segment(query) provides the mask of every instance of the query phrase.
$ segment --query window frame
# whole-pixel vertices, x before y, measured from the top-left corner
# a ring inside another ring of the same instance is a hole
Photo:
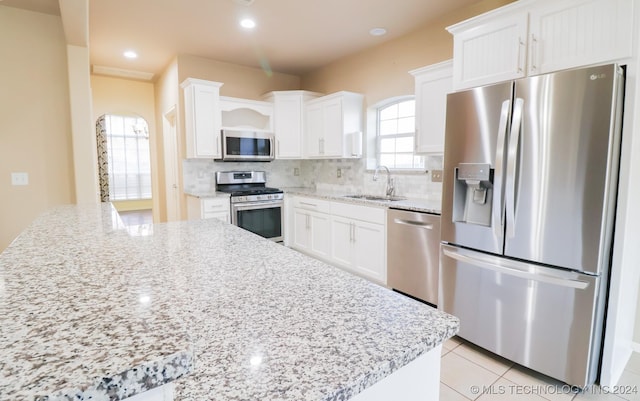
[[[417,172],[423,173],[426,167],[426,157],[421,154],[417,154],[415,150],[416,131],[415,126],[415,120],[416,116],[415,109],[413,114],[414,122],[414,126],[411,132],[391,134],[389,135],[381,135],[381,122],[380,117],[383,110],[394,105],[409,101],[415,101],[416,97],[413,95],[406,95],[386,99],[376,104],[372,109],[375,121],[373,125],[375,132],[374,140],[375,144],[374,148],[375,154],[374,158],[376,166],[381,165],[381,140],[387,138],[413,138],[414,144],[411,154],[414,160],[413,167],[409,168],[404,168],[392,166],[386,166],[391,170],[397,172],[404,172],[408,173]],[[421,165],[415,167],[415,157],[421,158]],[[394,154],[408,154],[408,152],[394,152]]]
[[[109,197],[111,201],[124,201],[147,200],[152,199],[152,183],[150,145],[148,131],[148,124],[145,119],[137,115],[115,114],[105,114],[105,133],[107,141],[108,157]],[[115,178],[116,174],[114,167],[113,158],[113,138],[121,139],[124,145],[124,169],[125,183],[124,187],[116,185]],[[135,162],[136,166],[135,173],[129,173],[127,159],[127,139],[135,139],[135,153],[137,156]],[[122,119],[122,133],[115,133],[112,119]],[[137,183],[133,192],[130,191],[130,186],[127,180],[130,174],[135,174]],[[144,124],[144,135],[137,133],[132,127]],[[147,141],[146,150],[141,148],[140,141]],[[148,161],[149,172],[140,167]],[[141,154],[147,155],[147,161],[139,159]],[[148,186],[148,197],[145,192]],[[136,122],[132,125],[128,123],[132,121]],[[145,180],[148,180],[149,184],[145,185]],[[132,133],[128,131],[131,128]]]

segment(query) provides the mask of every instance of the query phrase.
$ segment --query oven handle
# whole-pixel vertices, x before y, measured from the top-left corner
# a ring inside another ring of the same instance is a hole
[[[232,210],[241,210],[262,209],[278,207],[283,207],[284,203],[283,200],[270,200],[268,201],[261,201],[242,203],[238,203],[232,204]]]

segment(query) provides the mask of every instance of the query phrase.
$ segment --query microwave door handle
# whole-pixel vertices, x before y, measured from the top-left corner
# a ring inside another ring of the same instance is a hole
[[[496,151],[494,185],[494,198],[492,214],[492,225],[495,237],[499,238],[502,236],[504,220],[504,196],[503,185],[504,179],[503,175],[505,142],[507,135],[509,115],[511,104],[511,99],[504,101],[502,104],[498,132]]]
[[[270,158],[274,159],[273,158],[275,157],[275,153],[276,139],[272,139],[271,141],[270,139],[271,144],[270,149]]]
[[[513,120],[509,140],[507,160],[507,176],[505,200],[506,204],[506,213],[507,237],[512,239],[515,235],[516,182],[516,174],[519,144],[521,132],[522,118],[524,102],[523,98],[517,98],[514,105]]]

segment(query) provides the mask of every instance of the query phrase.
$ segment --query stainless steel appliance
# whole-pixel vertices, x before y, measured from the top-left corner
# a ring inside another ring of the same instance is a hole
[[[461,319],[460,336],[506,358],[572,385],[581,386],[592,384],[597,378],[605,312],[617,186],[624,82],[624,70],[616,64],[537,76],[448,95],[444,165],[440,286],[439,307]]]
[[[389,209],[387,215],[387,285],[395,290],[435,305],[438,301],[438,281],[440,230],[440,216],[431,214],[393,209]]]
[[[272,133],[241,130],[230,130],[226,129],[221,131],[222,143],[222,161],[272,161],[275,156],[275,139]]]
[[[283,191],[279,189],[266,187],[266,173],[262,171],[226,171],[224,172],[216,172],[216,187],[218,191],[230,193],[231,223],[268,239],[278,242],[283,241],[283,235],[282,231],[284,210]]]

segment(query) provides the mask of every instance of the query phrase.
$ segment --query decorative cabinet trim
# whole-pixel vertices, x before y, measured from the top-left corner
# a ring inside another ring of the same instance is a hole
[[[222,96],[220,98],[220,106],[221,122],[222,128],[238,128],[269,132],[273,132],[273,117],[274,111],[273,104],[269,102]]]

